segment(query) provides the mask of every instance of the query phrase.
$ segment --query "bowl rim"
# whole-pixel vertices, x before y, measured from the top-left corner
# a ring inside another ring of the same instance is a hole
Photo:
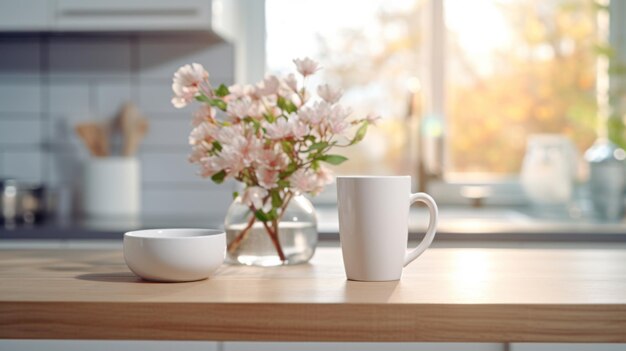
[[[124,234],[124,238],[133,238],[157,240],[196,240],[222,236],[226,235],[225,231],[220,229],[206,228],[153,228],[151,229],[144,229],[129,231]],[[200,234],[187,236],[169,236],[165,234],[168,232],[175,232],[173,231],[180,232],[188,231],[195,232],[204,232],[204,234]],[[162,236],[156,236],[152,233],[159,233],[167,232]]]

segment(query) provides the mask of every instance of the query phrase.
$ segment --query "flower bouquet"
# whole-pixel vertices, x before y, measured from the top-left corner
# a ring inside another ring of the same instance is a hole
[[[317,87],[318,98],[313,98],[305,86],[307,79],[321,68],[315,61],[306,58],[294,60],[299,76],[292,73],[283,78],[270,75],[256,85],[213,86],[209,80],[209,73],[198,63],[182,66],[174,75],[172,88],[175,95],[172,100],[174,107],[181,108],[195,101],[201,103],[200,107],[194,114],[189,140],[192,150],[189,160],[199,166],[201,177],[210,177],[212,181],[219,184],[230,178],[242,183],[244,188],[241,194],[235,193],[235,200],[246,207],[246,224],[229,237],[228,254],[233,256],[255,225],[260,223],[273,245],[280,264],[287,262],[288,258],[282,249],[279,234],[281,220],[294,197],[303,194],[316,195],[333,180],[332,172],[326,165],[338,165],[348,159],[331,151],[356,144],[364,138],[368,127],[376,118],[370,116],[358,119],[350,119],[351,111],[338,104],[343,92],[325,84]]]

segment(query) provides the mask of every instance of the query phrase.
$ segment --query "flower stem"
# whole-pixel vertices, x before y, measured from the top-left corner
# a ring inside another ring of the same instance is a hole
[[[282,206],[278,217],[278,218],[279,223],[284,214],[287,207],[293,196],[293,192],[289,191],[288,194],[287,194]]]
[[[279,241],[278,232],[279,228],[278,227],[278,222],[277,220],[273,220],[270,227],[267,222],[262,222],[265,227],[267,232],[275,247],[280,260],[283,262],[287,261],[283,251]],[[271,228],[273,227],[274,229]]]
[[[247,236],[251,229],[256,219],[254,215],[252,214],[245,228],[239,233],[235,239],[228,244],[228,251],[229,253],[233,253],[238,249],[242,242]]]

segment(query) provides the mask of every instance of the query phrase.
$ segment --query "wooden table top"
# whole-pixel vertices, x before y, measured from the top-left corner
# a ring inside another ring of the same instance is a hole
[[[126,268],[121,250],[0,250],[0,338],[105,339],[367,341],[576,342],[626,342],[626,251],[617,249],[431,249],[406,268],[401,281],[373,283],[346,281],[340,251],[335,248],[320,248],[311,263],[297,266],[268,268],[223,265],[212,279],[186,283],[150,283],[137,278]]]

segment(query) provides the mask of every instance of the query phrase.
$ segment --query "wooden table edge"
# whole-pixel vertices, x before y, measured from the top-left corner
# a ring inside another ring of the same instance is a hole
[[[72,302],[0,301],[0,339],[84,339],[149,340],[283,341],[442,342],[572,342],[617,343],[626,342],[626,306],[621,304],[452,304],[336,303],[261,303],[147,302]]]

